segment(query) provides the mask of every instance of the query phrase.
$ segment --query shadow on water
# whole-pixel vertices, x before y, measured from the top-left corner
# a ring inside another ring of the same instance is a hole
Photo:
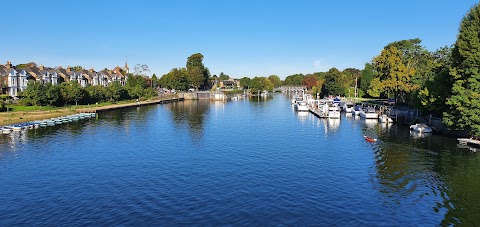
[[[443,214],[441,225],[475,225],[480,223],[480,167],[480,155],[467,149],[461,149],[457,147],[455,139],[433,135],[424,135],[411,133],[406,126],[398,125],[385,125],[366,121],[362,123],[362,131],[366,134],[376,134],[379,140],[373,147],[375,162],[375,171],[371,179],[375,188],[382,196],[383,203],[390,208],[400,205],[430,206],[423,212]]]

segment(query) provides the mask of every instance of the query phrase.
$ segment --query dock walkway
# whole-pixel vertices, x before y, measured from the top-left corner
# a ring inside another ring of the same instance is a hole
[[[161,104],[173,102],[183,101],[184,98],[176,97],[168,97],[170,98],[166,98],[155,100],[138,101],[138,102],[122,104],[105,106],[99,107],[95,107],[95,106],[88,108],[77,109],[76,111],[82,113],[93,113],[104,112],[106,111],[119,109],[138,106],[152,105],[157,104]]]

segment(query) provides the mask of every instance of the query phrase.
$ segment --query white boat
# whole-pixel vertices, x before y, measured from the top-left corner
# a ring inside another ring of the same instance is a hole
[[[347,113],[351,113],[354,109],[354,105],[355,104],[351,103],[348,102],[344,104],[343,107],[343,111],[345,111]]]
[[[335,119],[341,118],[340,117],[340,109],[338,105],[339,104],[333,103],[328,105],[328,118]]]
[[[14,131],[21,131],[23,127],[20,125],[13,125],[9,127]]]
[[[352,110],[352,115],[359,116],[361,111],[362,111],[362,107],[359,105],[355,105],[353,111]]]
[[[291,103],[293,105],[297,103],[298,102],[303,100],[302,97],[296,96],[292,98]]]
[[[393,119],[389,117],[385,114],[382,114],[379,118],[380,123],[383,123],[388,124],[393,123]]]
[[[296,106],[296,110],[300,112],[301,111],[309,111],[307,102],[303,101],[299,101],[301,102],[297,102]]]
[[[374,108],[372,107],[367,107],[366,109],[362,109],[360,112],[360,117],[367,119],[378,119],[378,114],[376,113]]]
[[[12,129],[7,127],[2,127],[1,129],[1,133],[4,134],[8,134],[12,132]]]
[[[428,125],[424,124],[414,124],[416,125],[411,125],[410,127],[410,131],[421,133],[432,133],[433,130]]]

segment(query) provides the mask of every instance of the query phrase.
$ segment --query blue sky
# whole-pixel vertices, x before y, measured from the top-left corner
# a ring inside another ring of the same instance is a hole
[[[103,69],[123,65],[127,56],[130,69],[136,64],[147,64],[152,72],[160,76],[177,67],[184,67],[188,56],[199,52],[204,55],[204,65],[208,67],[213,75],[223,72],[235,78],[260,76],[279,75],[282,79],[291,74],[324,71],[334,67],[342,70],[349,67],[362,69],[365,62],[369,62],[388,43],[404,39],[421,38],[423,46],[432,51],[455,42],[460,21],[476,1],[471,0],[447,1],[438,0],[370,1],[324,1],[318,0],[306,1],[300,0],[252,1],[248,0],[236,1],[157,1],[135,0],[99,1],[93,0],[71,1],[28,1],[17,0],[8,2],[8,7],[2,10],[3,34],[0,39],[0,61],[3,65],[8,59],[14,64],[32,62],[52,67],[57,66],[80,65],[87,68]]]

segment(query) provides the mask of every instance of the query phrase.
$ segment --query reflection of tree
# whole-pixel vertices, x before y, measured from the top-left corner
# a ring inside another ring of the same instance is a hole
[[[272,100],[273,100],[273,96],[269,95],[265,96],[251,96],[249,99],[249,101],[254,103],[257,102],[266,102]]]
[[[393,206],[414,204],[430,206],[431,210],[425,212],[445,214],[441,225],[475,225],[480,222],[480,188],[480,157],[462,154],[456,148],[455,140],[443,137],[433,136],[414,139],[404,127],[394,126],[386,133],[381,130],[378,136],[381,142],[374,145],[376,169],[372,179],[374,186],[382,195],[382,201]]]
[[[445,152],[441,154],[437,167],[440,174],[445,182],[446,187],[442,189],[445,191],[441,195],[443,199],[443,203],[439,204],[440,208],[446,208],[447,210],[445,217],[441,224],[446,226],[449,225],[455,225],[476,226],[480,221],[480,168],[480,158],[477,154],[471,155],[463,155],[456,153]]]
[[[186,100],[182,102],[173,103],[169,107],[173,114],[172,113],[173,120],[176,125],[182,125],[187,124],[193,138],[195,140],[199,141],[203,135],[204,119],[209,109],[209,100]]]

